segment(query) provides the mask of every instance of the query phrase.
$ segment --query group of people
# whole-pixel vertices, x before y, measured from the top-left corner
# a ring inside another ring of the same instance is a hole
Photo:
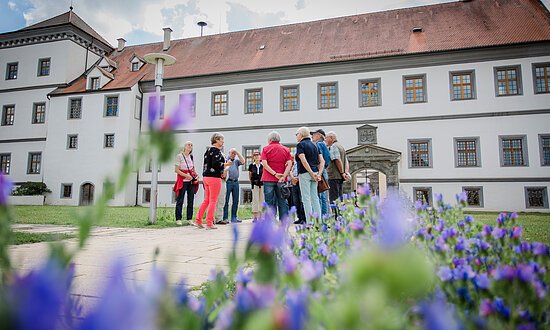
[[[248,169],[252,192],[252,209],[254,221],[259,219],[265,203],[280,220],[288,216],[290,204],[297,208],[297,219],[294,224],[313,224],[314,220],[330,216],[330,204],[343,197],[343,182],[350,179],[345,149],[339,144],[335,132],[326,133],[322,128],[312,132],[306,127],[301,127],[296,132],[296,154],[291,156],[290,149],[280,144],[281,136],[274,130],[267,135],[267,144],[260,153],[254,153],[253,160]],[[182,151],[176,158],[175,171],[178,177],[174,189],[176,196],[176,223],[181,225],[184,198],[187,194],[187,220],[199,228],[204,228],[203,217],[206,212],[206,229],[217,229],[216,224],[226,224],[230,222],[242,222],[237,217],[239,194],[239,167],[245,163],[243,156],[233,147],[229,152],[228,157],[223,156],[224,136],[219,133],[214,133],[211,138],[211,146],[205,151],[203,169],[204,199],[199,208],[196,218],[192,222],[194,195],[198,189],[199,177],[195,169],[192,154],[193,146],[191,142],[186,142]],[[232,198],[231,217],[229,221],[229,203]]]

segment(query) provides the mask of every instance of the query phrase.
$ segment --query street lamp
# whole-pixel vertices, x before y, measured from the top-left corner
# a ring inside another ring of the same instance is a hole
[[[144,56],[144,60],[148,63],[155,64],[155,85],[157,109],[160,109],[160,92],[163,82],[163,67],[166,66],[173,65],[176,61],[175,57],[162,53],[149,53]],[[151,186],[150,207],[149,224],[156,224],[157,216],[157,206],[158,184],[158,161],[156,155],[153,150],[152,161],[152,173]],[[152,123],[149,124],[154,128],[154,124],[158,118],[154,118]]]

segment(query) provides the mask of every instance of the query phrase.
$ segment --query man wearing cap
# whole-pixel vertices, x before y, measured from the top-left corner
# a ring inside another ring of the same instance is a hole
[[[312,140],[319,150],[325,161],[325,165],[322,174],[325,180],[328,182],[328,176],[327,169],[330,163],[331,158],[330,157],[330,152],[327,146],[324,141],[325,139],[325,132],[322,128],[312,132]],[[320,204],[321,206],[321,210],[323,217],[330,215],[329,210],[328,191],[323,192],[319,193]]]
[[[261,180],[263,172],[263,165],[261,164],[260,153],[258,152],[254,152],[253,157],[253,163],[250,164],[248,169],[249,173],[249,178],[251,183],[252,193],[252,202],[253,222],[257,221],[259,218],[262,210],[262,206],[264,202],[263,184]]]
[[[232,195],[231,220],[232,223],[241,222],[243,221],[237,219],[237,215],[239,199],[239,167],[246,162],[245,161],[242,155],[233,147],[229,152],[228,160],[232,162],[229,168],[226,186],[227,188],[225,199],[225,203],[224,207],[223,214],[224,221],[228,220],[228,213],[230,195]]]

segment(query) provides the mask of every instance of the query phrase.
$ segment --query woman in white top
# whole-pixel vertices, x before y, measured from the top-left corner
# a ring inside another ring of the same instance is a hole
[[[187,193],[187,205],[186,220],[192,220],[193,216],[194,206],[193,208],[195,190],[198,183],[199,178],[194,166],[192,151],[193,151],[193,142],[187,141],[184,146],[183,150],[177,155],[175,165],[175,172],[178,176],[178,179],[174,188],[176,195],[176,206],[175,210],[176,224],[182,225],[182,210],[185,196]]]

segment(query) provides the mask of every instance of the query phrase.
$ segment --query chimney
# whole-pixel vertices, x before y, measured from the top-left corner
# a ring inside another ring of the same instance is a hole
[[[163,27],[164,33],[164,38],[163,51],[165,51],[169,49],[170,47],[170,42],[172,29],[168,27],[164,28]]]
[[[121,52],[125,47],[126,40],[123,38],[119,38],[118,40],[117,38],[118,44],[117,51]]]

